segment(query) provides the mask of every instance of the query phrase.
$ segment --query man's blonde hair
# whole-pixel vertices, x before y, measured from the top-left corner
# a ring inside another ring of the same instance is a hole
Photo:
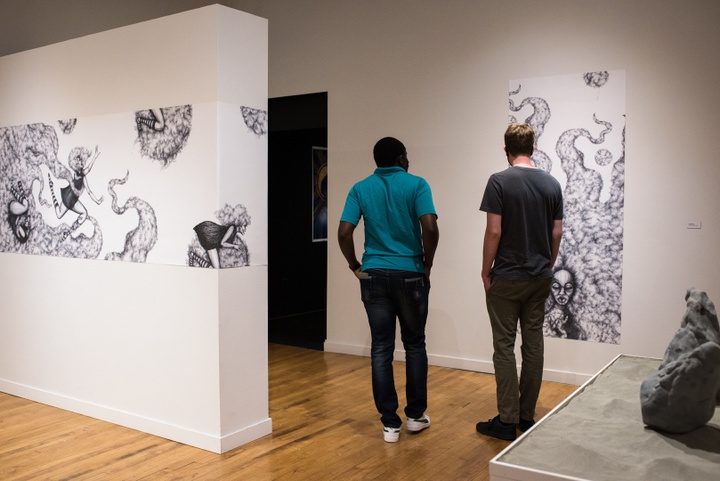
[[[535,140],[535,135],[530,125],[523,123],[512,123],[507,128],[504,135],[505,146],[507,150],[507,153],[514,156],[523,155],[531,156],[533,152]]]

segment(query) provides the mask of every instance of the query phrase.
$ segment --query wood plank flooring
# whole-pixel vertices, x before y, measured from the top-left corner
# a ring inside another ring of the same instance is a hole
[[[222,455],[216,454],[112,424],[0,393],[0,479],[4,481],[196,480],[201,481],[234,480],[301,480],[324,481],[367,480],[488,480],[488,461],[510,443],[477,435],[474,423],[496,415],[493,375],[430,366],[429,374],[429,409],[432,427],[412,436],[403,430],[399,443],[391,444],[383,442],[380,423],[373,404],[370,383],[370,363],[368,358],[269,344],[270,415],[273,420],[273,433]],[[574,391],[576,386],[544,382],[538,406],[538,419]],[[395,364],[398,393],[404,406],[404,363]]]

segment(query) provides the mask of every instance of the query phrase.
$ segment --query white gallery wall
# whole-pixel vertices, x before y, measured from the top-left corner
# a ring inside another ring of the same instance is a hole
[[[627,121],[622,312],[622,342],[616,345],[549,338],[546,344],[546,379],[580,383],[619,353],[661,357],[685,310],[684,293],[690,285],[705,290],[714,301],[720,300],[720,258],[715,249],[720,241],[720,188],[720,163],[715,159],[716,115],[720,108],[720,96],[717,92],[720,3],[714,0],[667,1],[623,0],[507,0],[450,1],[410,0],[352,2],[348,0],[239,0],[222,2],[269,19],[269,97],[328,91],[329,193],[328,333],[327,350],[367,355],[370,339],[359,290],[332,238],[349,186],[373,171],[371,150],[375,141],[386,134],[400,138],[408,147],[411,171],[426,178],[432,184],[442,237],[433,271],[427,346],[433,364],[491,372],[492,343],[479,273],[485,216],[477,210],[488,175],[505,167],[501,139],[507,120],[509,80],[563,75],[602,70],[625,70]],[[103,10],[75,27],[72,19],[99,8],[94,0],[76,0],[45,20],[27,13],[42,2],[11,2],[13,8],[24,13],[32,29],[14,27],[11,7],[0,4],[0,33],[15,45],[24,36],[29,49],[43,39],[72,38],[80,30],[125,19],[131,24],[145,8],[149,19],[160,9],[183,9],[209,2],[162,0],[117,6],[122,2],[105,2]],[[686,223],[702,221],[702,230],[687,230]],[[62,277],[66,263],[54,260],[61,265],[53,275]]]
[[[720,257],[715,249],[720,242],[720,170],[715,143],[720,97],[715,86],[720,74],[720,63],[715,60],[720,42],[720,3],[713,0],[674,2],[558,0],[462,1],[270,1],[262,14],[270,21],[270,96],[281,96],[320,91],[328,91],[329,222],[331,233],[337,224],[347,192],[353,183],[373,172],[372,145],[388,134],[400,138],[408,148],[411,172],[426,177],[433,189],[441,234],[433,272],[427,338],[431,363],[492,373],[492,342],[480,276],[481,248],[486,217],[478,209],[488,175],[505,167],[502,136],[507,122],[509,80],[623,69],[627,74],[624,246],[621,343],[617,345],[561,339],[546,339],[546,379],[580,383],[620,353],[661,357],[685,313],[685,292],[690,285],[705,290],[713,301],[720,301]],[[329,241],[327,350],[368,355],[370,335],[356,282],[333,239]],[[702,221],[702,230],[688,230],[687,222]]]
[[[266,140],[250,134],[253,156],[241,142],[248,128],[242,121],[240,105],[267,110],[267,20],[222,6],[210,6],[0,58],[0,126],[17,126],[50,119],[91,119],[104,115],[131,112],[154,106],[194,105],[215,111],[194,129],[211,135],[204,149],[188,160],[202,165],[180,185],[157,187],[177,203],[174,218],[184,218],[193,207],[181,208],[189,200],[206,207],[209,214],[235,199],[246,196],[252,221],[245,238],[250,254],[250,266],[224,269],[198,268],[152,262],[136,263],[0,253],[0,283],[3,308],[0,317],[0,390],[217,452],[223,452],[271,432],[267,385],[267,209]],[[106,162],[122,154],[104,151]],[[99,183],[94,189],[100,196],[104,190]],[[191,238],[193,224],[183,236]]]

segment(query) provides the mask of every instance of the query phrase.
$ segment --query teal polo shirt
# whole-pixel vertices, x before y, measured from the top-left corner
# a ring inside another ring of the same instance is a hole
[[[401,166],[378,167],[372,175],[354,185],[348,194],[340,221],[348,222],[357,226],[362,216],[364,221],[365,239],[362,261],[362,270],[375,269],[387,269],[424,273],[422,239],[419,218],[427,214],[436,215],[429,184],[422,178],[408,173]]]

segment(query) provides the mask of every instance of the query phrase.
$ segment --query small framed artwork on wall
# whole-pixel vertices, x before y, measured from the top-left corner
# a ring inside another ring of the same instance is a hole
[[[321,147],[312,147],[312,163],[313,167],[312,188],[313,193],[312,202],[312,242],[319,242],[327,241],[327,148]]]

